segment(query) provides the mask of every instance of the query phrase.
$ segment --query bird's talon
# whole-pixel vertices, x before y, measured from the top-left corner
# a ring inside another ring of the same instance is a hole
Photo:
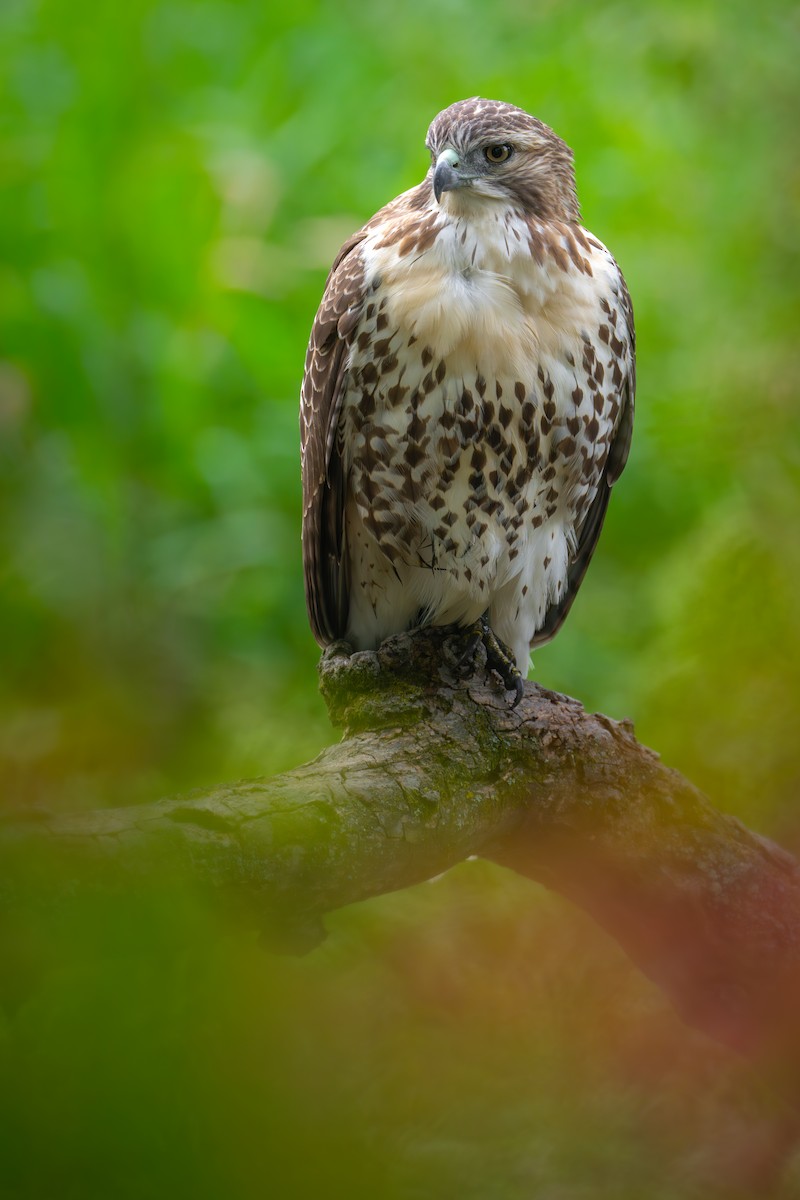
[[[515,708],[523,697],[524,681],[518,669],[512,651],[494,634],[485,615],[464,631],[467,639],[464,648],[457,661],[457,665],[465,674],[475,669],[475,655],[479,645],[483,644],[486,654],[486,666],[499,675],[507,691],[514,692],[514,697],[510,705]]]
[[[474,672],[476,652],[478,648],[484,641],[485,628],[482,621],[478,620],[473,625],[462,631],[461,636],[465,638],[462,650],[456,661],[457,668],[464,675]]]

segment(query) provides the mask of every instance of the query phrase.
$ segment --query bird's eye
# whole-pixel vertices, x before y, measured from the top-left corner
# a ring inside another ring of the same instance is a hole
[[[513,152],[512,146],[506,143],[501,144],[494,144],[487,147],[484,152],[486,160],[494,164],[505,162],[509,159]]]

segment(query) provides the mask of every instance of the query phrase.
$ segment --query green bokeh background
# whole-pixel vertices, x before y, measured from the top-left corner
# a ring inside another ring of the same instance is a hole
[[[535,657],[535,677],[615,716],[632,716],[640,736],[732,813],[797,849],[800,543],[798,137],[800,21],[796,4],[685,0],[627,3],[419,0],[372,4],[217,2],[3,0],[0,10],[0,769],[8,811],[65,810],[144,801],[191,786],[283,769],[311,756],[332,737],[314,677],[318,651],[306,627],[300,567],[297,396],[307,335],[329,263],[344,236],[426,170],[425,127],[440,108],[473,93],[511,100],[544,118],[575,148],[584,221],[618,256],[634,299],[639,346],[639,396],[633,451],[588,578],[562,635]],[[181,1196],[626,1197],[703,1197],[755,1119],[729,1058],[679,1027],[661,1000],[589,923],[539,890],[476,863],[438,883],[337,915],[328,944],[301,962],[271,959],[250,932],[228,926],[200,896],[36,919],[12,932],[39,980],[0,1020],[0,1197]]]

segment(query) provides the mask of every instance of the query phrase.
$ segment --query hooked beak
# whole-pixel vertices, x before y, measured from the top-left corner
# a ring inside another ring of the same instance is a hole
[[[433,176],[433,189],[437,203],[439,203],[443,192],[456,189],[465,185],[468,181],[459,171],[460,162],[457,152],[451,148],[447,148],[438,156]]]

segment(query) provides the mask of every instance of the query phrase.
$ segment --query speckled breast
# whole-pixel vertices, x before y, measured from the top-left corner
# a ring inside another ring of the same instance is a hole
[[[437,358],[432,348],[398,331],[387,337],[380,302],[366,318],[376,329],[362,331],[362,353],[357,344],[350,368],[343,415],[343,435],[348,451],[351,491],[364,525],[387,560],[463,574],[469,583],[474,572],[497,567],[501,557],[513,564],[526,529],[535,530],[557,513],[570,524],[579,521],[602,473],[606,452],[599,438],[614,424],[613,404],[606,405],[601,391],[590,388],[595,353],[589,345],[579,371],[586,385],[576,384],[567,398],[557,397],[548,364],[538,363],[529,382],[509,377],[487,379],[477,367],[467,374],[462,363]]]

